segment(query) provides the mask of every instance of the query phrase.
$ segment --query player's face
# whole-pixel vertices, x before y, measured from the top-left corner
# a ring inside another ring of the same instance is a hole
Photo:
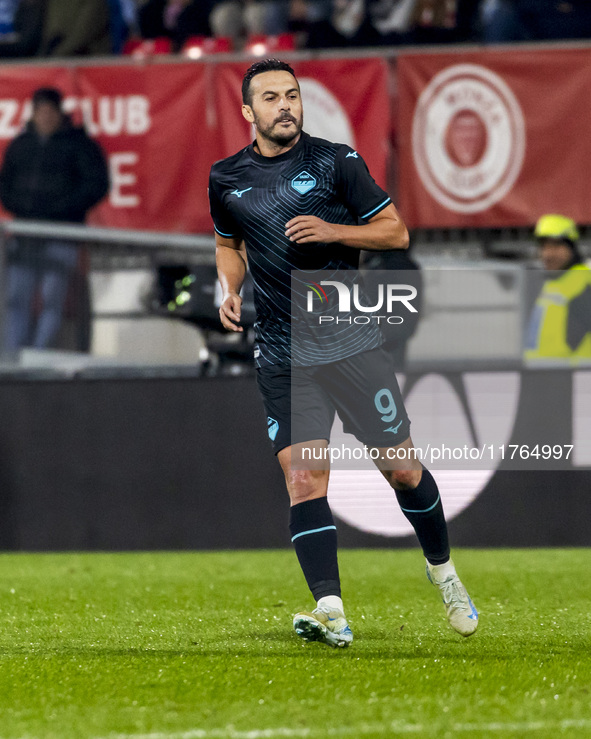
[[[251,104],[243,106],[243,113],[246,119],[254,124],[258,134],[276,144],[283,146],[287,145],[300,134],[303,124],[303,111],[298,83],[290,73],[283,71],[268,71],[255,76],[250,82]]]
[[[540,255],[545,269],[549,271],[556,271],[565,269],[569,265],[573,258],[573,253],[571,248],[566,244],[560,240],[546,239],[540,242]]]

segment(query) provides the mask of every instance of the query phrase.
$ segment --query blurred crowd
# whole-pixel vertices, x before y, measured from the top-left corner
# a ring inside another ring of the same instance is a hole
[[[180,52],[190,38],[200,37],[226,40],[225,49],[242,49],[250,37],[289,34],[295,48],[333,48],[337,47],[468,42],[480,43],[591,38],[591,2],[587,0],[0,0],[0,57],[67,56],[115,54],[127,53],[139,41],[149,39],[165,40],[165,51]]]

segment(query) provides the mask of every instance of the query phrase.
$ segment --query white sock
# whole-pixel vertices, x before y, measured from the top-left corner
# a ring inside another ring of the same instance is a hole
[[[331,595],[320,598],[317,603],[317,607],[323,607],[327,608],[331,610],[338,610],[344,613],[343,601],[339,596]]]
[[[450,575],[456,575],[455,567],[452,560],[450,558],[447,562],[440,565],[430,565],[431,570],[436,579],[441,582],[446,580]]]

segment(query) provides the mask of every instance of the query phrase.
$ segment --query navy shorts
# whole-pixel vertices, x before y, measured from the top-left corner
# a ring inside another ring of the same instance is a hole
[[[369,447],[393,447],[405,441],[410,436],[410,424],[397,381],[393,356],[380,347],[331,364],[292,368],[287,365],[270,366],[257,369],[257,383],[262,396],[267,416],[268,434],[276,454],[282,449],[296,443],[302,443],[318,439],[329,439],[336,411],[343,423],[344,431],[352,434],[362,443]]]

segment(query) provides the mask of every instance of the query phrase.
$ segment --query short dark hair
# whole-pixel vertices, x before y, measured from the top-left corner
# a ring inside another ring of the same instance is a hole
[[[32,103],[34,107],[39,104],[46,103],[53,105],[56,109],[61,110],[62,94],[58,89],[50,87],[43,88],[40,88],[34,91],[32,98]]]
[[[250,89],[250,82],[256,75],[271,71],[285,71],[296,77],[293,68],[285,62],[274,58],[270,58],[253,63],[246,72],[243,78],[242,87],[242,100],[244,104],[250,105],[252,101],[252,95]]]

